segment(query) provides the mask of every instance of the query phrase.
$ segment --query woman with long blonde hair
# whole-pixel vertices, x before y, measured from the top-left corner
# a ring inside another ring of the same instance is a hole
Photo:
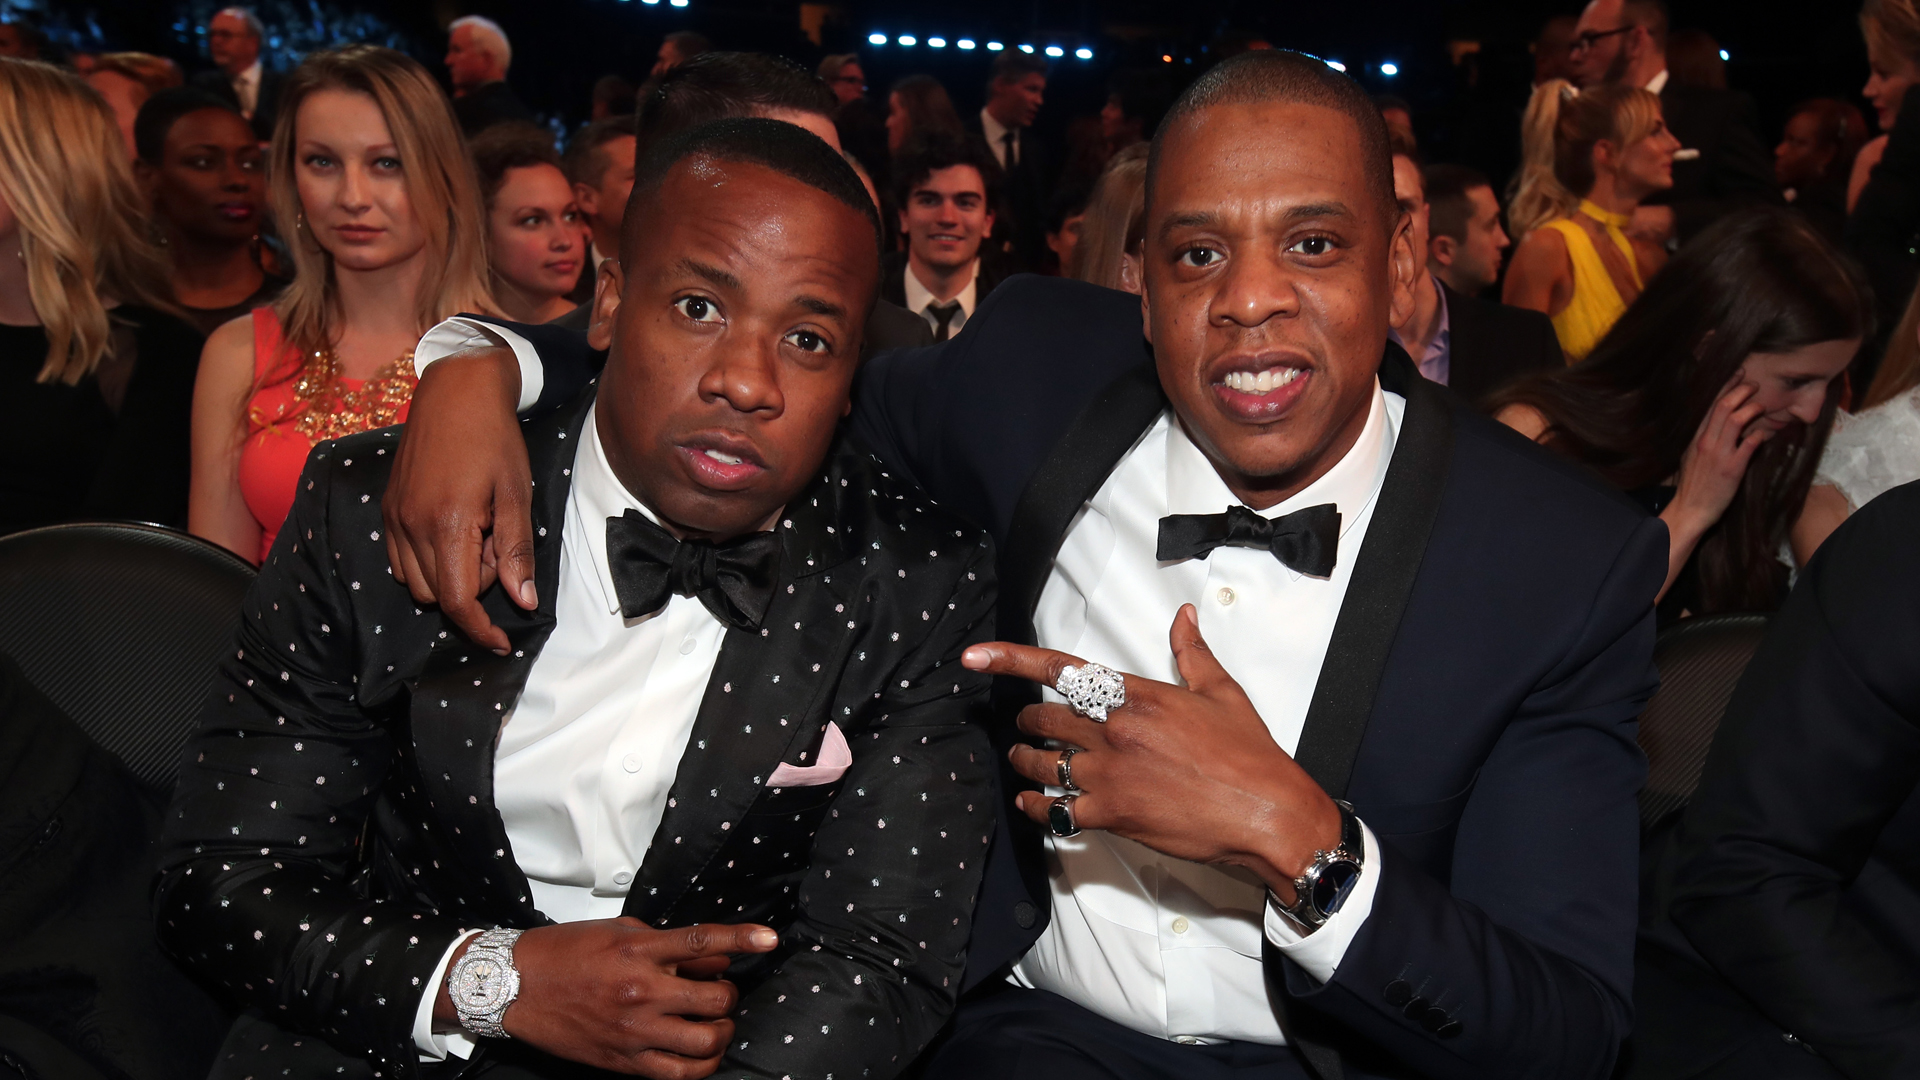
[[[1117,152],[1106,164],[1094,186],[1081,227],[1081,237],[1067,274],[1077,279],[1136,294],[1141,291],[1140,250],[1143,242],[1144,190],[1148,143],[1136,143]]]
[[[1609,86],[1580,91],[1563,80],[1552,80],[1536,88],[1523,119],[1523,161],[1509,209],[1511,232],[1518,239],[1504,287],[1503,302],[1548,314],[1570,365],[1585,357],[1640,294],[1646,282],[1665,262],[1665,251],[1656,244],[1629,239],[1624,230],[1644,198],[1672,186],[1671,161],[1680,144],[1666,129],[1658,96],[1641,88]]]
[[[99,94],[74,75],[40,62],[0,59],[0,532],[83,517],[129,518],[178,525],[186,519],[189,415],[199,335],[174,316],[165,286],[164,261],[143,230],[144,209],[115,120]]]
[[[496,311],[488,289],[481,196],[451,108],[435,81],[418,63],[391,49],[358,45],[313,55],[287,80],[270,153],[270,201],[290,240],[296,276],[276,303],[222,326],[207,342],[194,399],[194,469],[190,529],[256,562],[264,560],[291,504],[309,449],[318,442],[404,421],[413,386],[412,350],[422,332],[457,311]]]

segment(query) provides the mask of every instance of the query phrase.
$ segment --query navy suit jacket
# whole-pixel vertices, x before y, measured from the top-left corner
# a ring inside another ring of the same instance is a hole
[[[1608,1077],[1629,1023],[1637,891],[1637,793],[1646,769],[1636,742],[1636,717],[1655,687],[1653,599],[1666,575],[1666,528],[1595,477],[1470,409],[1448,390],[1423,379],[1398,346],[1387,347],[1381,383],[1408,403],[1377,509],[1358,559],[1295,757],[1332,794],[1350,800],[1386,850],[1373,908],[1331,981],[1323,985],[1273,951],[1267,969],[1291,1042],[1321,1077]],[[855,388],[854,435],[947,507],[987,529],[998,545],[1001,637],[1032,642],[1032,611],[1073,516],[1166,405],[1142,331],[1138,297],[1070,280],[1019,275],[999,286],[955,339],[929,348],[882,353],[865,364]],[[1020,813],[1001,812],[975,916],[965,985],[995,978],[1030,947],[1051,916],[1041,833]],[[561,394],[594,367],[580,342],[530,327],[546,360],[547,395]],[[1000,686],[999,748],[1015,740],[1012,711],[1035,695],[1030,684]]]

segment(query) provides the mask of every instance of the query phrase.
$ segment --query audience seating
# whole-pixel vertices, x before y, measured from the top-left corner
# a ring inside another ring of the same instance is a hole
[[[1769,617],[1761,614],[1725,614],[1687,618],[1661,633],[1656,643],[1655,658],[1662,684],[1640,717],[1638,740],[1649,761],[1649,776],[1639,798],[1643,831],[1650,832],[1686,805],[1699,781],[1704,762],[1731,695],[1765,633]]]
[[[13,656],[29,680],[101,746],[118,756],[136,777],[164,799],[178,773],[178,755],[204,703],[218,657],[229,645],[244,594],[256,573],[245,561],[202,539],[157,526],[120,523],[77,523],[30,530],[0,538],[0,652]]]

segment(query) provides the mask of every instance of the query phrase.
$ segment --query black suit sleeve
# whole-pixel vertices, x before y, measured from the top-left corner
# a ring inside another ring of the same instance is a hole
[[[1881,880],[1894,905],[1850,903],[1845,895],[1867,865],[1891,817],[1920,790],[1920,563],[1914,559],[1913,537],[1920,528],[1920,485],[1908,484],[1868,504],[1823,545],[1778,616],[1732,699],[1676,841],[1677,874],[1671,916],[1704,959],[1782,1029],[1792,1032],[1848,1077],[1920,1076],[1920,970],[1880,940],[1872,921],[1911,911],[1912,884]]]
[[[835,1075],[894,1076],[928,1044],[950,1015],[963,973],[972,911],[993,823],[995,771],[987,735],[989,678],[959,666],[961,651],[993,636],[993,547],[983,539],[961,569],[945,612],[922,612],[932,630],[889,678],[878,723],[848,738],[855,759],[815,840],[796,918],[783,938],[792,955],[739,1005],[736,1033],[719,1076],[819,1080]]]
[[[537,400],[520,413],[529,416],[543,416],[572,401],[604,368],[608,355],[605,350],[596,350],[588,344],[586,330],[552,324],[525,324],[479,314],[461,313],[460,318],[502,327],[522,336],[534,349],[536,361],[543,374],[543,388]]]
[[[411,1035],[416,1006],[439,960],[461,927],[449,917],[367,898],[351,884],[367,824],[395,754],[386,727],[357,700],[356,658],[360,650],[348,594],[362,584],[335,573],[329,521],[338,511],[329,459],[332,443],[322,443],[310,456],[288,521],[244,602],[234,650],[221,664],[198,732],[190,741],[167,820],[154,908],[160,943],[184,968],[290,1029],[324,1034],[328,1041],[393,1076],[411,1076],[418,1059]]]
[[[1451,882],[1428,875],[1386,841],[1373,909],[1326,985],[1284,959],[1284,986],[1304,1035],[1314,1036],[1313,1023],[1332,1023],[1320,1037],[1344,1047],[1372,1046],[1420,1076],[1463,1079],[1493,1076],[1606,1079],[1630,1025],[1638,828],[1634,798],[1646,771],[1635,737],[1636,717],[1653,691],[1651,598],[1665,572],[1668,534],[1659,521],[1645,520],[1630,534],[1589,606],[1591,613],[1573,648],[1524,700],[1492,748],[1475,781],[1455,837]]]
[[[1847,222],[1844,241],[1848,250],[1862,264],[1873,287],[1883,328],[1896,324],[1913,291],[1920,268],[1913,255],[1916,233],[1920,233],[1920,123],[1897,124],[1888,138],[1882,158],[1874,168]],[[1904,97],[1902,116],[1920,116],[1920,87],[1914,87]],[[1903,111],[1911,105],[1917,112]]]

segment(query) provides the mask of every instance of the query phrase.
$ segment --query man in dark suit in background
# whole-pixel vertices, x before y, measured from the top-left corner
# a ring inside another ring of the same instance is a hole
[[[1424,377],[1449,386],[1469,402],[1481,400],[1493,391],[1527,373],[1564,367],[1564,358],[1550,320],[1545,315],[1484,300],[1451,288],[1431,266],[1433,242],[1429,235],[1432,206],[1427,200],[1422,172],[1410,156],[1398,152],[1393,156],[1395,197],[1401,209],[1408,216],[1420,273],[1409,314],[1393,327],[1392,339],[1410,353]],[[1482,236],[1474,254],[1484,261],[1490,237]],[[1501,246],[1491,246],[1492,273],[1497,275]],[[1493,207],[1493,230],[1499,230],[1497,202]]]
[[[1920,533],[1920,484],[1907,484],[1871,501],[1830,536],[1801,576],[1729,703],[1698,786],[1671,836],[1653,859],[1636,980],[1635,1080],[1780,1078],[1811,1080],[1920,1076],[1920,740],[1920,568],[1912,539]]]
[[[946,340],[958,332],[1001,279],[1000,262],[986,247],[996,221],[993,209],[998,193],[999,171],[977,143],[936,133],[911,141],[897,157],[894,168],[900,230],[907,241],[907,251],[889,253],[883,261],[881,298],[925,320],[935,342]]]
[[[283,76],[267,66],[262,56],[265,29],[251,8],[231,6],[216,13],[207,25],[208,51],[216,70],[195,75],[194,84],[211,91],[234,103],[262,142],[271,140]]]
[[[998,731],[1018,770],[1018,813],[1003,812],[975,916],[965,999],[929,1077],[1047,1078],[1607,1077],[1628,1026],[1638,838],[1634,796],[1645,774],[1633,722],[1653,688],[1651,603],[1667,567],[1665,530],[1607,488],[1426,382],[1388,337],[1425,273],[1394,195],[1385,126],[1364,91],[1314,58],[1266,50],[1226,60],[1192,87],[1160,128],[1148,174],[1145,289],[1140,298],[1059,278],[1011,278],[948,343],[878,356],[862,370],[851,425],[882,459],[1000,540],[1000,643],[967,665],[1049,682],[1068,653],[1127,671],[1102,727],[1053,706],[1020,713],[1021,729],[1080,749],[1022,749],[1010,722]],[[432,364],[413,399],[404,490],[389,491],[391,536],[415,585],[475,635],[495,632],[471,596],[486,527],[511,582],[532,572],[530,526],[511,504],[525,467],[501,387],[539,370],[547,400],[590,375],[583,345],[547,330],[541,356],[467,355]],[[1004,679],[1003,718],[1040,698],[1033,685]]]
[[[511,64],[511,45],[502,28],[495,22],[482,16],[468,15],[454,20],[449,26],[448,50],[444,58],[453,91],[453,109],[464,133],[469,139],[488,127],[505,122],[537,123],[536,117],[505,81]]]
[[[310,460],[287,526],[255,585],[175,792],[154,905],[162,945],[188,969],[266,1015],[236,1027],[215,1075],[412,1076],[428,1061],[483,1052],[516,1080],[603,1075],[568,1064],[654,1075],[707,1075],[724,1057],[729,1076],[894,1076],[940,1028],[952,1007],[992,815],[986,678],[961,669],[958,654],[992,630],[992,545],[837,438],[878,278],[879,221],[851,168],[819,139],[783,122],[739,118],[655,143],[639,173],[613,284],[615,348],[602,380],[528,430],[538,447],[528,488],[543,574],[507,600],[487,592],[500,632],[477,648],[392,576],[378,509],[400,434],[391,428],[320,445]]]
[[[1041,268],[1045,256],[1044,221],[1057,165],[1032,133],[1032,126],[1044,102],[1048,70],[1043,58],[1009,49],[994,58],[986,88],[987,102],[978,114],[965,120],[969,131],[983,141],[1005,178],[1004,208],[1009,220],[1002,221],[996,239],[1004,238],[1012,244],[1011,253],[1020,269]]]
[[[1635,213],[1630,231],[1664,242],[1673,237],[1684,243],[1727,211],[1752,203],[1779,204],[1782,200],[1769,153],[1760,137],[1753,99],[1741,92],[1677,84],[1669,79],[1665,51],[1670,23],[1665,0],[1591,0],[1580,17],[1571,53],[1576,82],[1585,87],[1609,84],[1647,88],[1660,96],[1666,125],[1692,158],[1675,157],[1672,187],[1647,200]]]

